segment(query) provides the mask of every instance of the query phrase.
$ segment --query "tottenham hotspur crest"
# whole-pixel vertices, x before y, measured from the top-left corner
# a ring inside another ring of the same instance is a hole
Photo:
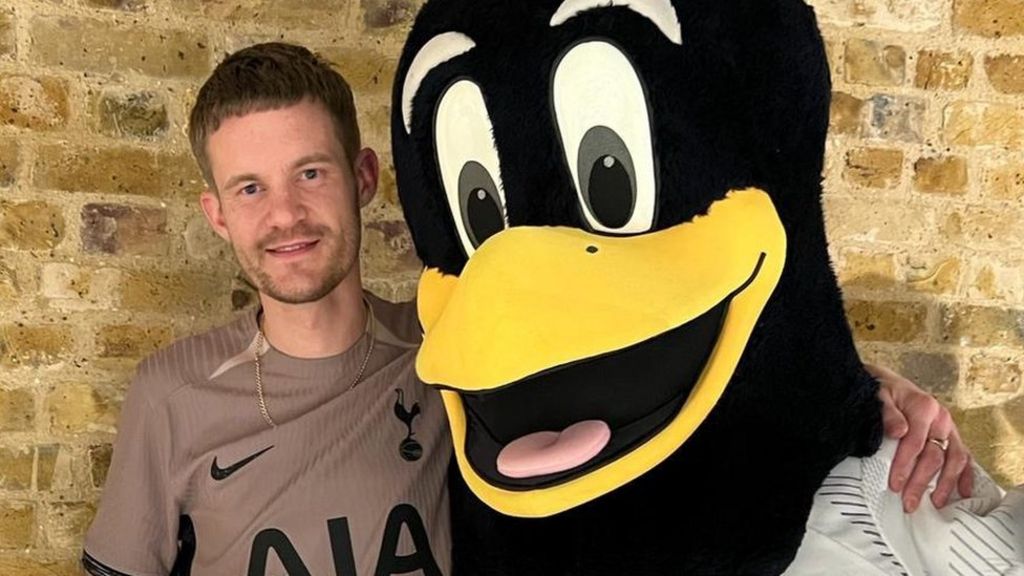
[[[418,403],[414,403],[410,409],[407,409],[404,404],[404,395],[402,389],[396,389],[397,399],[393,409],[396,416],[407,427],[407,437],[400,443],[399,452],[402,458],[411,462],[419,460],[422,456],[423,450],[422,446],[413,438],[414,432],[412,428],[414,419],[420,414],[420,407]]]

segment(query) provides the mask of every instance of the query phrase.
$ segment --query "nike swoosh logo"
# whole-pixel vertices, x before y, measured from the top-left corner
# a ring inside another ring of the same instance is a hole
[[[271,445],[231,465],[224,468],[219,468],[216,456],[211,466],[211,475],[214,480],[221,481],[227,478],[275,446]]]

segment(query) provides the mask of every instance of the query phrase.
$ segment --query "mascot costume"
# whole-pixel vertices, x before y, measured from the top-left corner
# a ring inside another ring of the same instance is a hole
[[[877,388],[855,351],[827,251],[820,196],[830,93],[829,69],[812,10],[800,0],[428,0],[419,14],[399,64],[393,101],[393,148],[400,197],[418,254],[425,264],[417,302],[425,339],[416,366],[421,379],[441,390],[452,430],[457,467],[452,484],[455,571],[459,575],[553,576],[719,574],[1008,574],[1021,567],[1024,503],[979,480],[978,499],[905,517],[897,496],[884,490],[892,448],[883,446]],[[933,527],[962,527],[955,537],[913,523],[930,514]],[[920,538],[935,543],[936,557],[921,552]]]

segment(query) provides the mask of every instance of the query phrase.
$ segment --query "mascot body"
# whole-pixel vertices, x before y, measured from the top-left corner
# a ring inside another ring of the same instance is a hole
[[[823,481],[846,457],[874,454],[882,437],[876,382],[865,373],[852,343],[827,251],[820,199],[830,88],[827,62],[812,10],[799,0],[429,0],[419,14],[400,62],[393,103],[393,144],[399,193],[418,253],[427,267],[420,284],[419,311],[426,338],[416,368],[423,381],[441,388],[452,429],[458,470],[452,490],[455,565],[460,575],[539,575],[780,574],[793,562]]]

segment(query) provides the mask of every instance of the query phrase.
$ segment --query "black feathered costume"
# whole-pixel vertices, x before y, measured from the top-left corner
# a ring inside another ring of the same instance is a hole
[[[797,0],[428,0],[415,22],[398,67],[393,103],[393,148],[400,198],[419,255],[426,266],[418,298],[425,339],[417,364],[421,378],[442,390],[453,431],[458,467],[451,480],[456,574],[540,575],[780,574],[798,551],[815,493],[832,468],[846,457],[871,455],[882,439],[877,384],[864,370],[853,345],[827,251],[820,196],[831,84],[824,49],[811,8]]]

